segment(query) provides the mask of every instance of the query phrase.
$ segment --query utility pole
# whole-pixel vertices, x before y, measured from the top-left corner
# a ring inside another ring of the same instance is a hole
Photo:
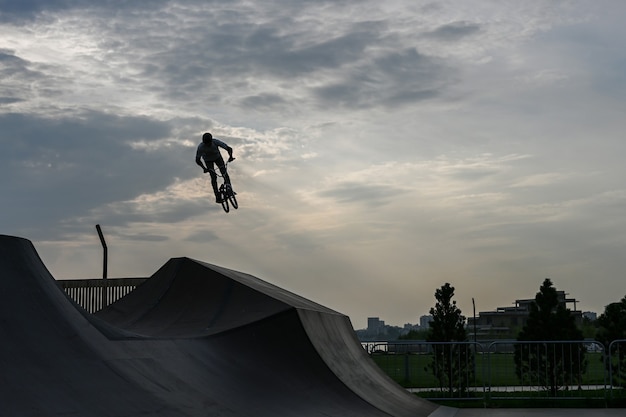
[[[475,344],[477,340],[476,329],[477,328],[476,321],[476,312],[475,301],[473,297],[472,296],[473,312],[473,320],[474,340]]]
[[[97,223],[96,228],[97,232],[103,248],[103,275],[102,280],[103,278],[102,295],[102,308],[107,306],[107,274],[108,254],[108,250],[101,227]]]

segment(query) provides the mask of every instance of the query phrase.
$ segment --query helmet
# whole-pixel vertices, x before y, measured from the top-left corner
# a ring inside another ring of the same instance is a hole
[[[205,133],[204,133],[202,137],[202,142],[206,144],[210,144],[211,143],[213,138],[211,133],[207,133],[209,132]]]

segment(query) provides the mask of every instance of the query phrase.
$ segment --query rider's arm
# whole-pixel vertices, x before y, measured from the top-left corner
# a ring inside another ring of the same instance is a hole
[[[200,148],[198,148],[196,155],[195,161],[197,165],[199,165],[206,173],[207,169],[202,162]]]
[[[233,157],[233,151],[232,147],[228,146],[227,144],[220,140],[214,138],[213,140],[215,144],[224,149],[228,152],[229,156],[229,160],[235,159]]]

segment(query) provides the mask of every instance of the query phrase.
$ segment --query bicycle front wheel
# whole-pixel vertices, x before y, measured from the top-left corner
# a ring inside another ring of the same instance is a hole
[[[224,211],[227,213],[230,211],[229,204],[228,196],[223,187],[224,186],[220,187],[220,193],[221,205]]]
[[[238,209],[238,204],[237,200],[235,196],[231,190],[230,196],[229,194],[228,198],[231,204],[234,209]]]
[[[234,209],[238,209],[238,203],[234,192],[231,185],[229,184],[225,184],[224,187],[224,193],[227,197],[230,202],[230,203]]]

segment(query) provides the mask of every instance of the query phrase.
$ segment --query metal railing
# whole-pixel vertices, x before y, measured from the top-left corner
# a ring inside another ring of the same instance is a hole
[[[368,344],[366,347],[374,360],[389,376],[412,392],[417,393],[431,400],[462,399],[466,400],[481,399],[486,391],[484,369],[482,365],[480,352],[485,350],[482,344],[475,342],[443,342],[404,341],[400,342],[384,342]]]
[[[114,279],[88,279],[66,280],[57,280],[57,283],[66,293],[71,298],[88,312],[93,313],[114,302],[131,292],[148,278],[116,278]]]
[[[363,343],[364,347],[377,364],[392,378],[409,390],[431,400],[526,400],[530,399],[589,400],[603,400],[626,397],[626,340],[615,340],[607,349],[598,341],[538,341],[526,342],[508,340],[488,342],[448,342],[404,341]]]
[[[516,399],[534,399],[538,398],[553,399],[605,399],[608,386],[608,376],[604,368],[606,354],[601,343],[594,341],[497,341],[489,344],[487,352],[489,382],[488,380],[489,395],[491,399],[510,399],[513,392]],[[504,386],[496,381],[507,381]]]
[[[626,339],[612,341],[609,345],[607,355],[608,363],[607,368],[609,375],[609,383],[612,388],[618,388],[611,390],[611,398],[626,398],[626,371]]]

